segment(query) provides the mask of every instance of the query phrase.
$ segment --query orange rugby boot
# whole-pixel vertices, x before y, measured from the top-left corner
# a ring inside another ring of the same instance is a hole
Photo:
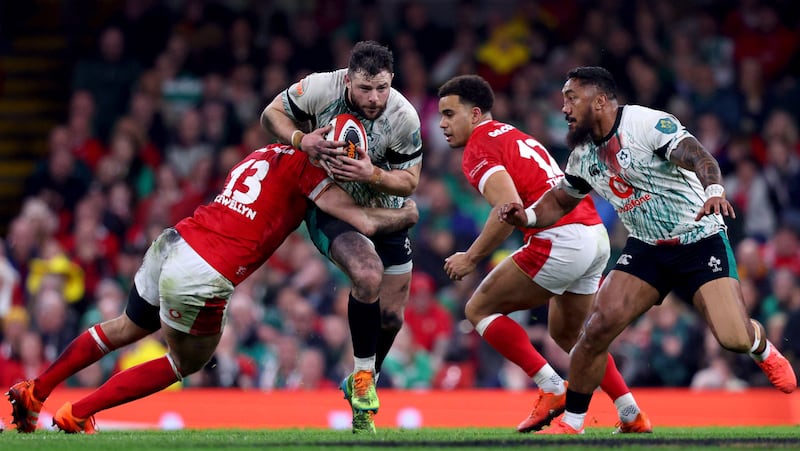
[[[537,434],[563,435],[568,434],[583,434],[586,432],[582,426],[578,431],[571,426],[564,422],[563,417],[558,419],[552,424],[548,427],[534,433]]]
[[[565,409],[566,397],[566,391],[559,395],[544,392],[541,388],[538,390],[539,394],[534,407],[528,417],[517,426],[518,432],[525,433],[533,431],[537,431],[550,424],[552,420],[563,413]]]
[[[772,385],[785,393],[791,393],[796,389],[797,385],[796,376],[791,365],[788,361],[770,341],[771,350],[768,357],[763,362],[756,362],[758,365],[767,376]]]
[[[53,425],[58,427],[61,430],[67,433],[77,433],[94,434],[97,432],[95,426],[95,421],[93,416],[86,418],[75,417],[72,413],[72,402],[66,402],[56,413],[53,419]]]
[[[30,380],[25,380],[15,384],[10,388],[6,394],[12,406],[12,421],[16,426],[17,431],[21,433],[31,433],[36,430],[39,415],[44,403],[36,399],[33,393],[34,382]]]
[[[617,429],[613,432],[614,434],[621,433],[652,433],[653,429],[651,422],[645,413],[640,411],[636,418],[632,421],[626,422],[619,421],[616,425]]]

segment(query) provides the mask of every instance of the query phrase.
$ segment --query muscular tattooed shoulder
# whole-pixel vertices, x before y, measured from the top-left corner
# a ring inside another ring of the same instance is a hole
[[[712,155],[706,151],[700,143],[693,137],[687,137],[679,142],[677,146],[669,155],[669,160],[675,164],[681,167],[695,172],[699,180],[706,186],[713,183],[721,183],[722,178],[720,169],[718,163]]]

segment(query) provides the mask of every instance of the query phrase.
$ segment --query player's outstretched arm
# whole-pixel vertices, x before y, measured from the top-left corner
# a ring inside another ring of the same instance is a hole
[[[548,191],[533,205],[527,208],[518,203],[509,203],[502,205],[498,211],[498,215],[500,220],[519,227],[546,227],[554,224],[565,215],[571,211],[580,203],[581,199],[571,196],[557,186]]]
[[[369,236],[378,233],[386,233],[401,230],[413,226],[419,220],[419,213],[415,202],[408,198],[401,209],[367,208],[357,205],[351,196],[337,185],[331,185],[314,201],[323,211],[349,223],[362,233]]]
[[[455,253],[445,259],[444,270],[452,280],[461,280],[475,269],[478,263],[489,255],[495,250],[510,236],[514,229],[511,225],[498,219],[498,212],[502,205],[509,203],[522,203],[511,176],[505,171],[497,171],[488,177],[483,187],[482,195],[493,208],[486,220],[482,231],[466,251]]]
[[[704,216],[714,214],[721,214],[735,218],[735,212],[732,205],[727,201],[722,183],[722,177],[719,165],[715,158],[693,137],[688,137],[680,141],[669,157],[670,161],[683,168],[694,172],[705,189],[707,199],[695,218],[697,222]]]

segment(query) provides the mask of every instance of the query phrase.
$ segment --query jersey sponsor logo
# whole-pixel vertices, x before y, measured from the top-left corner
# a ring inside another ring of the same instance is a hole
[[[626,148],[621,148],[616,154],[616,158],[621,168],[626,169],[631,166],[631,156],[630,151]]]
[[[677,125],[671,118],[667,117],[665,118],[661,118],[656,125],[655,129],[665,134],[674,134],[677,130]]]
[[[588,173],[589,171],[590,176],[594,176],[593,177],[600,175],[601,172],[599,168],[598,164],[592,164],[589,168]]]
[[[502,126],[496,129],[489,132],[488,131],[488,136],[494,138],[514,129],[513,125],[507,124],[503,124]]]
[[[652,198],[650,194],[646,194],[646,195],[640,198],[634,199],[626,203],[621,207],[616,210],[620,214],[628,212],[641,205],[651,200]]]
[[[616,196],[620,198],[625,199],[629,197],[633,194],[633,188],[619,176],[612,176],[609,180],[609,186],[611,190]]]
[[[632,258],[633,257],[629,254],[621,254],[618,259],[616,263],[619,265],[629,265]]]
[[[716,258],[715,256],[711,256],[708,263],[707,264],[711,269],[714,273],[722,271],[721,263],[722,263],[720,259]]]

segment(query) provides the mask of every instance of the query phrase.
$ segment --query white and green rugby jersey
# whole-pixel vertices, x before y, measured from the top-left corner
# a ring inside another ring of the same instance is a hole
[[[694,218],[706,200],[703,187],[694,172],[681,168],[669,161],[669,156],[681,140],[692,136],[672,114],[636,105],[627,105],[619,108],[616,122],[610,133],[599,142],[591,142],[578,146],[571,152],[561,187],[573,197],[584,197],[593,189],[611,203],[631,236],[650,244],[674,243],[688,244],[716,233],[725,227],[721,215],[706,216],[698,222]]]
[[[352,110],[346,100],[344,79],[348,69],[341,69],[336,71],[310,74],[284,91],[282,97],[284,109],[292,119],[298,122],[310,121],[313,129],[326,125],[337,114],[347,113],[356,115],[363,124],[367,134],[368,152],[373,164],[383,169],[405,169],[421,163],[422,159],[422,144],[420,130],[420,119],[414,107],[400,92],[392,88],[383,114],[374,120],[368,120]],[[346,182],[338,183],[352,196],[359,205],[367,207],[400,208],[404,201],[403,197],[383,193],[373,189],[368,183]]]

